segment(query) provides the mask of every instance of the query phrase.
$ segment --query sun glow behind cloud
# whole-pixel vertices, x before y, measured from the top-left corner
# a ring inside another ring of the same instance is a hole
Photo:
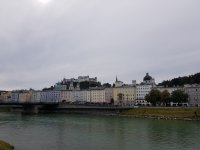
[[[52,0],[37,0],[38,2],[39,3],[45,5],[49,4],[51,1]]]

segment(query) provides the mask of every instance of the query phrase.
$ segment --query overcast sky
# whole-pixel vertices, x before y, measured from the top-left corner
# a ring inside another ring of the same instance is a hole
[[[193,74],[200,71],[200,0],[0,0],[0,89],[8,90],[13,89],[31,88],[40,89],[52,85],[61,79],[74,77],[76,78],[80,75],[89,75],[93,77],[97,76],[99,81],[113,83],[117,74],[119,80],[129,83],[135,78],[139,84],[147,72],[155,79],[157,83],[165,79],[181,76]]]

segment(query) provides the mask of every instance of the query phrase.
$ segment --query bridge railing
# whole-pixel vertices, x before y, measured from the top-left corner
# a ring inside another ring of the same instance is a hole
[[[55,104],[53,105],[58,104],[60,103],[56,102],[0,102],[0,105],[48,105]]]

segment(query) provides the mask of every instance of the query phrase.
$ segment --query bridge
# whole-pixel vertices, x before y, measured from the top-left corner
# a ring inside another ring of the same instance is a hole
[[[8,107],[12,110],[10,111],[20,111],[24,113],[39,113],[39,110],[44,108],[47,107],[56,108],[54,107],[58,106],[59,103],[57,102],[34,102],[36,103],[30,102],[0,102],[0,107]]]
[[[0,108],[1,106],[5,107],[6,106],[10,107],[13,111],[18,110],[20,110],[25,113],[39,113],[40,111],[43,112],[62,112],[79,113],[118,113],[124,110],[128,110],[134,108],[134,106],[124,106],[105,104],[70,104],[54,102],[35,102],[37,103],[29,102],[1,102],[0,104]]]
[[[25,106],[30,105],[34,106],[41,105],[57,105],[60,103],[56,102],[0,102],[0,106],[3,106],[1,105],[6,106],[15,106],[13,105],[18,106]]]

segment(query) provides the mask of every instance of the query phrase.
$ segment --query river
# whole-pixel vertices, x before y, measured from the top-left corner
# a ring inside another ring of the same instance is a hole
[[[19,113],[0,113],[0,139],[8,142],[15,146],[15,150],[196,150],[200,149],[200,122],[190,121],[163,120],[141,119],[129,117],[107,116],[80,115],[64,114],[49,114],[27,115],[23,115]]]

